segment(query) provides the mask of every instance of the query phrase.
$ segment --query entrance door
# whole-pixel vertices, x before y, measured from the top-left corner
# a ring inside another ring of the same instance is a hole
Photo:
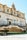
[[[11,25],[11,22],[9,20],[9,25]]]

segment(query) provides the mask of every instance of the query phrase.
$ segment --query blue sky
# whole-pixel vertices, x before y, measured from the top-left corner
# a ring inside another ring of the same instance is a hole
[[[13,3],[14,3],[17,10],[25,13],[26,21],[27,23],[27,0],[0,0],[0,3],[5,4],[10,7],[12,4]]]

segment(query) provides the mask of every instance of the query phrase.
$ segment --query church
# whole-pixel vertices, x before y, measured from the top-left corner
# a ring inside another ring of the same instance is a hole
[[[16,9],[14,3],[10,6],[12,7],[8,7],[7,5],[0,4],[0,27],[6,26],[10,28],[15,26],[15,27],[19,28],[18,27],[23,29],[26,30],[26,23],[25,14],[17,10]]]

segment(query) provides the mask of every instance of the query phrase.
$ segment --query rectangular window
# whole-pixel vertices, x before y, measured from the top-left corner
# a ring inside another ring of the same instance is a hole
[[[9,12],[9,9],[7,9],[7,12]]]
[[[0,17],[1,19],[1,14]]]

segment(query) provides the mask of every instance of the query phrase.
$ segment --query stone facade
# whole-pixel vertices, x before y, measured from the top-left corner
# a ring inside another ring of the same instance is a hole
[[[11,11],[14,16],[15,14],[20,16],[19,17],[23,18],[22,17],[24,18],[25,16],[24,17],[25,14],[21,12],[14,10],[14,8],[6,7],[8,6],[4,5],[0,4],[0,11],[2,11],[6,13],[9,12],[7,13],[11,13]]]
[[[16,10],[13,6],[11,8],[6,6],[6,5],[2,5],[2,4],[0,4],[0,15],[1,17],[0,17],[0,21],[1,21],[0,26],[2,24],[3,25],[3,23],[4,23],[4,26],[6,24],[6,25],[8,24],[9,25],[10,24],[10,25],[17,25],[17,26],[21,26],[23,28],[26,25],[25,14]],[[4,23],[4,21],[6,22]],[[3,21],[3,22],[2,22]],[[7,22],[8,22],[8,23]],[[22,26],[23,26],[23,27]]]

